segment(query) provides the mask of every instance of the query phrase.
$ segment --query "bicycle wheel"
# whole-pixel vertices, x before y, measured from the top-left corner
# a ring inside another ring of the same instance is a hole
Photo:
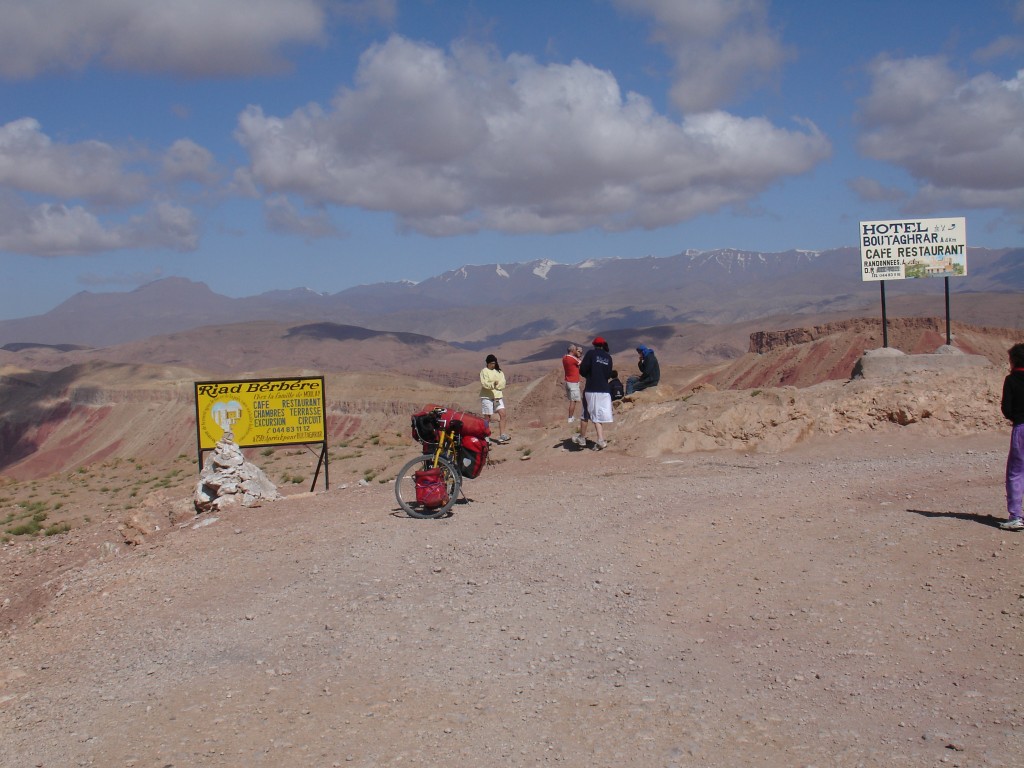
[[[431,519],[441,517],[447,513],[454,504],[461,487],[461,473],[447,458],[441,457],[438,462],[438,466],[441,470],[446,484],[448,500],[444,505],[436,507],[428,507],[417,501],[414,473],[419,470],[431,468],[433,464],[433,455],[425,454],[408,461],[398,473],[395,482],[395,495],[400,506],[410,517]]]

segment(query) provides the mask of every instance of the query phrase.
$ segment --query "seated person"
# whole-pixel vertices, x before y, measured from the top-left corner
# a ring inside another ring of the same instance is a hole
[[[626,394],[657,386],[660,380],[660,366],[653,349],[640,344],[636,349],[638,353],[638,368],[641,376],[632,376],[627,379],[626,386]]]
[[[622,399],[624,395],[624,388],[616,370],[611,371],[612,376],[609,380],[609,389],[611,394],[612,402],[617,401]]]

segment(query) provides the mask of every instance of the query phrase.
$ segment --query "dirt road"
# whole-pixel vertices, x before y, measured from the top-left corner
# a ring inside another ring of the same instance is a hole
[[[93,560],[63,573],[55,598],[0,639],[0,764],[12,766],[478,766],[554,764],[569,766],[1020,766],[1024,756],[1024,535],[1000,532],[1005,435],[994,433],[952,440],[924,439],[898,430],[820,441],[783,454],[694,453],[650,459],[574,450],[555,438],[535,447],[526,461],[508,445],[495,450],[500,461],[465,486],[469,498],[446,520],[418,522],[398,513],[390,484],[353,485],[247,510],[233,509],[205,526],[178,528],[119,556]]]

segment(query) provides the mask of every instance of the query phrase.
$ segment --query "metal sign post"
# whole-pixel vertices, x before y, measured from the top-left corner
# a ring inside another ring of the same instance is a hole
[[[881,307],[883,338],[883,348],[888,348],[887,314],[886,311],[885,280],[880,281]]]

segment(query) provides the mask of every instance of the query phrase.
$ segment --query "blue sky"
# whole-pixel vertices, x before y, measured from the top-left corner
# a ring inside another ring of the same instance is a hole
[[[300,287],[333,293],[356,284],[428,277],[465,264],[672,255],[688,249],[736,248],[769,251],[856,246],[858,220],[966,216],[971,246],[1021,247],[1024,229],[1024,0],[816,3],[790,0],[173,0],[0,0],[0,320],[45,313],[78,291],[128,290],[161,277],[186,276],[230,297]]]

